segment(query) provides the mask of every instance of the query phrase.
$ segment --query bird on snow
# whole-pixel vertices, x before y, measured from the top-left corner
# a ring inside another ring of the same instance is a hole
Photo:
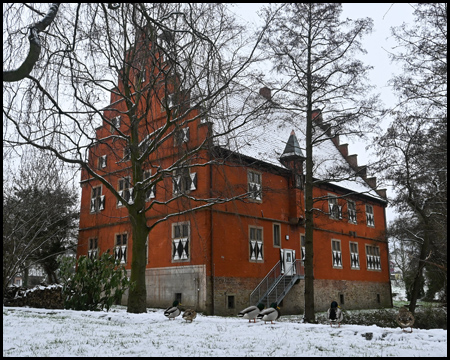
[[[251,306],[246,308],[239,312],[237,316],[240,317],[242,317],[250,320],[249,321],[250,323],[253,318],[254,322],[256,322],[256,318],[264,308],[264,304],[260,303],[256,306]]]
[[[261,319],[266,322],[269,321],[273,324],[273,321],[278,319],[281,315],[279,308],[275,302],[270,305],[272,306],[260,312],[257,316],[258,319]]]
[[[186,309],[182,316],[182,318],[188,321],[192,322],[192,320],[196,318],[197,314],[195,310],[191,309]]]
[[[178,307],[178,305],[182,305],[176,300],[175,300],[172,305],[172,306],[167,308],[164,312],[164,315],[170,319],[174,319],[176,317],[180,315],[181,311]]]
[[[330,307],[327,311],[327,317],[330,322],[330,326],[333,326],[333,323],[338,323],[338,327],[340,327],[340,325],[343,320],[343,314],[341,310],[336,301],[333,301]]]

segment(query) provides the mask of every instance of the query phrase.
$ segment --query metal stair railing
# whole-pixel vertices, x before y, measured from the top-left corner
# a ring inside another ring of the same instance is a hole
[[[250,305],[258,304],[259,300],[265,296],[277,280],[281,275],[281,263],[279,260],[264,278],[257,286],[250,295]]]
[[[268,289],[264,295],[259,298],[257,302],[261,302],[267,307],[269,307],[271,303],[275,302],[279,304],[287,294],[292,287],[298,279],[304,278],[304,270],[303,261],[297,258],[292,265],[286,270],[284,274],[279,276],[269,289]],[[291,274],[293,275],[286,275]]]

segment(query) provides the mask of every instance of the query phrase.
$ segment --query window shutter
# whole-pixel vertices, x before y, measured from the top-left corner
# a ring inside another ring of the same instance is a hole
[[[191,179],[190,190],[196,190],[197,188],[197,174],[195,173],[191,173],[190,176]]]
[[[338,211],[338,218],[341,219],[342,219],[342,206],[339,206],[337,207]]]
[[[91,201],[90,212],[95,212],[95,198],[92,198]]]
[[[156,196],[156,185],[153,185],[150,190],[149,198],[152,199],[150,198],[155,198]]]
[[[133,204],[134,203],[133,196],[134,188],[130,188],[129,191],[129,197],[128,202],[129,204]]]
[[[104,210],[105,208],[105,195],[101,195],[103,196],[100,196],[100,199],[99,210]]]
[[[122,204],[121,200],[118,199],[117,202],[117,206],[122,206]],[[118,191],[118,193],[122,198],[123,196],[123,190],[119,190],[121,191]]]
[[[180,243],[180,240],[176,239],[178,240],[173,240],[173,260],[178,260],[180,259],[179,254],[178,247]]]
[[[185,128],[183,128],[183,142],[187,142],[189,141],[189,137],[190,131],[189,127]]]
[[[256,241],[252,240],[250,242],[250,259],[252,260],[256,260]]]
[[[181,240],[182,246],[182,250],[181,259],[188,259],[188,239],[186,238],[182,239]]]
[[[256,260],[263,260],[263,248],[262,243],[261,241],[257,241],[256,244],[257,246],[256,251],[257,253]]]
[[[173,177],[173,193],[176,194],[180,193],[181,191],[181,176],[179,175]]]

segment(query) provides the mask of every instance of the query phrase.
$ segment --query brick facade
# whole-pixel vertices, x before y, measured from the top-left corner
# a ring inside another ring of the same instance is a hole
[[[82,190],[79,238],[77,256],[100,254],[110,249],[130,271],[132,262],[133,232],[128,211],[122,202],[132,200],[134,204],[157,205],[145,213],[146,224],[152,228],[148,236],[146,248],[147,256],[146,271],[147,307],[167,307],[179,296],[185,305],[210,313],[234,316],[241,308],[249,306],[249,294],[287,252],[295,259],[302,259],[305,211],[303,164],[304,158],[294,131],[270,118],[266,125],[273,129],[262,129],[260,144],[255,143],[252,136],[236,151],[213,143],[196,151],[194,161],[174,171],[172,165],[190,149],[204,143],[211,131],[211,123],[197,117],[199,109],[194,107],[188,111],[181,128],[173,128],[173,134],[145,159],[139,174],[143,179],[135,183],[124,136],[117,139],[113,136],[119,130],[127,136],[131,127],[129,117],[116,115],[128,112],[123,99],[112,93],[111,104],[105,111],[103,125],[96,129],[96,141],[89,148],[89,166],[109,183],[100,181],[83,168],[81,175]],[[387,306],[390,287],[385,215],[386,202],[369,184],[374,185],[374,179],[367,181],[366,170],[362,172],[355,155],[348,155],[347,147],[339,143],[339,137],[330,137],[327,148],[315,152],[320,156],[330,154],[326,161],[337,162],[361,173],[360,193],[332,182],[315,185],[313,192],[317,211],[314,215],[314,270],[317,310],[322,309],[335,297],[344,294],[345,305],[353,308]],[[133,130],[142,149],[154,129],[164,128],[166,111],[160,104],[164,94],[159,94],[159,98],[147,103],[151,108],[145,121]],[[299,313],[304,309],[302,279],[282,302],[285,313]],[[222,199],[221,203],[190,214],[186,211],[210,198]],[[140,192],[140,197],[133,199],[145,179],[151,176],[158,180],[153,187]],[[258,129],[251,128],[251,136]],[[174,90],[167,87],[166,93]]]

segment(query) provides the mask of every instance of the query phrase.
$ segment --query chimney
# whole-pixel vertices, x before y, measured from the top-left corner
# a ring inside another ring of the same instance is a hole
[[[353,169],[357,169],[358,168],[357,157],[358,155],[356,154],[352,154],[354,155],[348,155],[346,159],[349,164]]]
[[[269,100],[271,100],[271,90],[267,87],[262,87],[261,89],[260,87],[259,94],[262,96],[266,99]]]

